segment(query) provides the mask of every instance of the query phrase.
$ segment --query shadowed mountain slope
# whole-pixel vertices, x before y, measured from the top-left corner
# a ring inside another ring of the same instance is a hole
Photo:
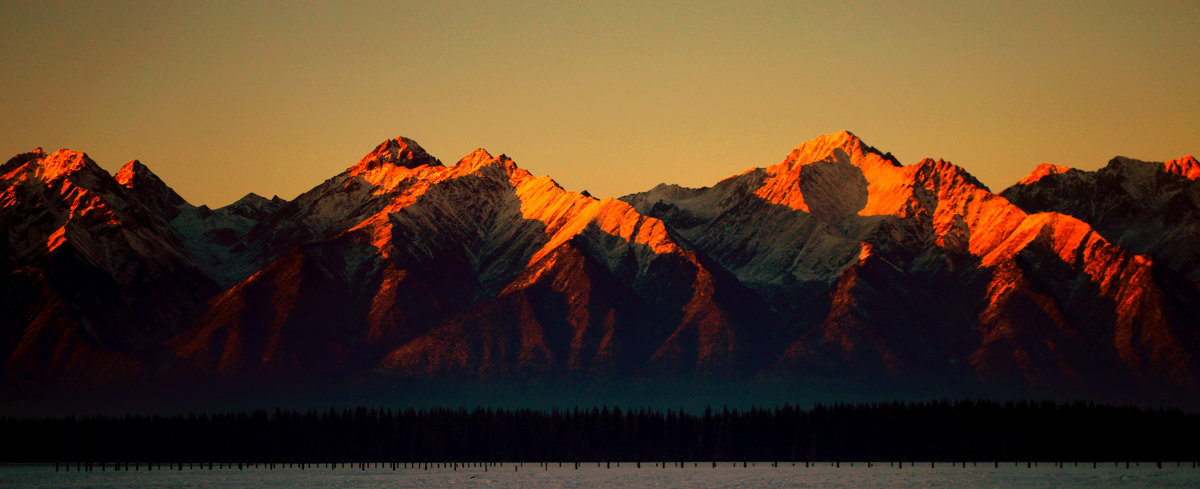
[[[542,382],[620,382],[639,379],[750,379],[840,383],[863,391],[936,392],[943,396],[1012,395],[1195,402],[1200,391],[1200,293],[1196,280],[1197,163],[1191,157],[1160,164],[1119,158],[1095,173],[1045,165],[999,196],[955,164],[929,159],[906,166],[845,131],[804,142],[778,164],[748,170],[705,189],[665,185],[620,199],[598,199],[562,188],[480,148],[449,167],[406,137],[386,140],[350,168],[290,201],[251,195],[218,210],[189,204],[138,160],[110,176],[80,152],[19,154],[0,167],[0,222],[8,232],[0,247],[0,289],[6,294],[0,317],[5,386],[94,385],[319,386],[364,379]]]

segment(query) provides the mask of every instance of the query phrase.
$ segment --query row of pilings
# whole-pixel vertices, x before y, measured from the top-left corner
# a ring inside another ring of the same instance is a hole
[[[76,462],[55,462],[55,471],[73,471],[83,472],[100,471],[229,470],[264,469],[268,470],[287,469],[309,470],[368,469],[413,470],[472,469],[493,470],[505,467],[505,462],[294,462]],[[656,462],[627,461],[623,463],[642,469],[644,463],[647,467],[664,468],[696,468],[709,465],[713,468],[727,466],[735,468],[757,467],[759,462],[742,461],[670,462],[664,460]],[[621,467],[622,461],[586,462],[577,461],[567,462],[536,462],[536,467],[547,471],[553,465],[577,469],[582,465],[594,463],[599,467],[608,469]],[[843,465],[843,461],[823,461],[783,462],[762,462],[774,468],[790,463],[793,468],[801,465],[806,468],[822,465],[839,468]],[[1091,469],[1106,467],[1111,463],[1114,467],[1127,469],[1141,467],[1143,461],[1091,461]],[[978,467],[979,461],[929,461],[929,468],[937,468],[939,463],[944,467]],[[991,461],[994,468],[1010,464],[1017,468],[1023,464],[1030,469],[1041,466],[1043,462],[1031,461]],[[887,461],[888,466],[903,469],[906,463],[911,467],[924,464],[924,462]],[[867,460],[857,463],[872,468],[885,462]],[[526,462],[509,462],[508,466],[519,472]],[[1046,462],[1052,467],[1065,468],[1068,462]],[[1159,469],[1163,469],[1164,461],[1146,462]],[[1200,468],[1200,462],[1187,462],[1192,469]],[[1175,467],[1184,467],[1185,461],[1174,461]],[[1079,467],[1080,461],[1070,462],[1071,467]],[[856,462],[844,462],[850,467],[854,467]]]

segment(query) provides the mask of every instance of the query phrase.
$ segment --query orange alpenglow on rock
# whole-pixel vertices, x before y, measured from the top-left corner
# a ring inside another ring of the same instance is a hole
[[[614,200],[565,190],[548,176],[535,177],[508,157],[478,149],[448,167],[408,137],[385,140],[353,166],[291,200],[253,195],[216,210],[188,203],[136,159],[110,176],[82,153],[36,151],[16,156],[1,167],[0,222],[9,231],[4,256],[14,296],[6,303],[17,339],[5,353],[7,378],[28,378],[44,384],[178,383],[300,386],[379,375],[407,379],[808,379],[874,391],[885,386],[900,395],[930,388],[954,397],[1011,393],[1106,399],[1140,396],[1200,400],[1200,288],[1198,168],[1192,156],[1157,164],[1119,157],[1094,173],[1045,164],[999,195],[953,163],[932,158],[905,165],[846,131],[804,142],[777,164],[749,169],[702,189],[665,184]]]
[[[1035,170],[1025,177],[1020,180],[1018,184],[1028,185],[1036,182],[1049,175],[1055,175],[1063,173],[1071,169],[1068,167],[1043,163],[1038,166]]]
[[[1167,172],[1178,174],[1193,180],[1200,178],[1200,164],[1192,154],[1185,157],[1164,162],[1164,166]]]

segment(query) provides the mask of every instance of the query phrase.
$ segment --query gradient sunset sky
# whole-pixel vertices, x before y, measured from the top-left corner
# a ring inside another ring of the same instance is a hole
[[[15,154],[37,147],[80,149],[113,173],[129,159],[140,159],[193,204],[225,205],[250,192],[291,198],[350,166],[382,140],[404,134],[450,165],[477,147],[508,155],[534,174],[548,174],[566,188],[605,197],[645,190],[661,182],[703,187],[745,169],[779,163],[799,143],[846,128],[907,164],[928,156],[958,163],[998,192],[1044,162],[1095,170],[1116,155],[1159,161],[1200,152],[1200,1],[912,2],[882,1],[794,2],[219,2],[0,2],[0,153]]]

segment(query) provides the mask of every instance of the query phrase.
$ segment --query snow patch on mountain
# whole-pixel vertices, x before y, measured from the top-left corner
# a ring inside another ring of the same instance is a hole
[[[170,221],[171,228],[180,235],[189,255],[209,276],[223,286],[227,287],[247,277],[263,265],[265,261],[259,250],[247,240],[251,232],[285,205],[286,201],[277,197],[269,199],[251,193],[231,204],[211,211],[207,206],[195,207],[185,203],[176,207],[176,217]]]

